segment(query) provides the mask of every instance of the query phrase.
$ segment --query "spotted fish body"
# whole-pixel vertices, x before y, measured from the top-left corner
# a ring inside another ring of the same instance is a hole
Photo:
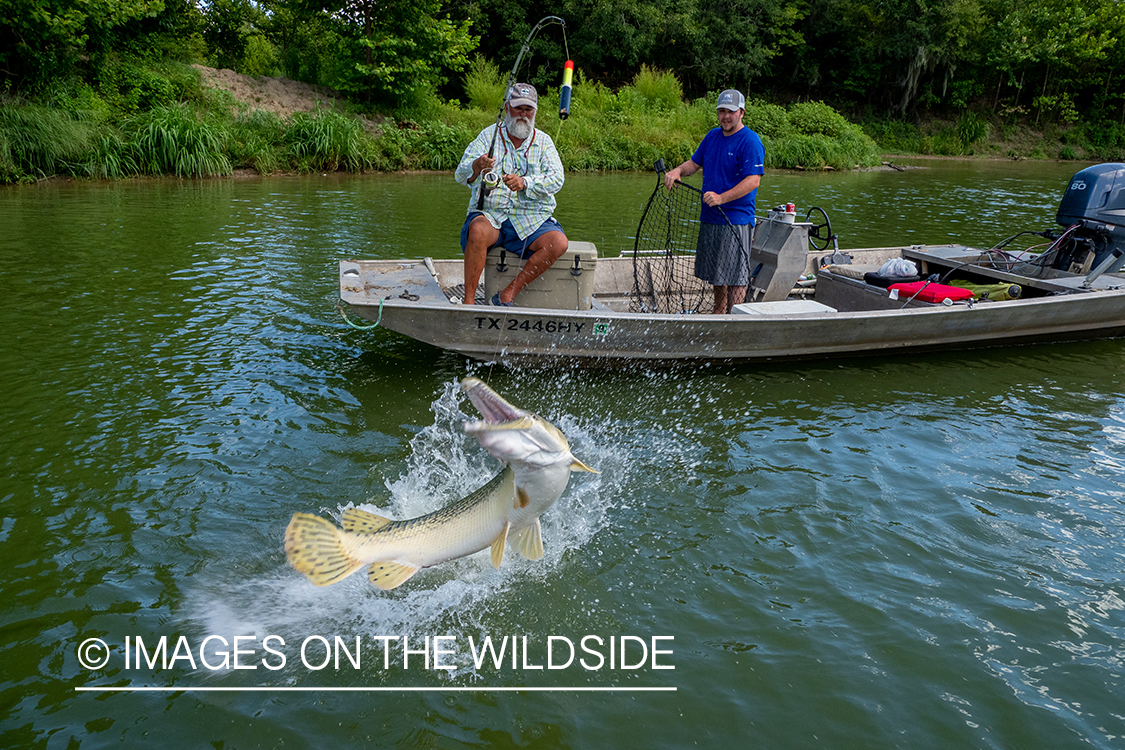
[[[392,589],[409,579],[420,569],[490,548],[493,565],[499,569],[508,539],[524,557],[534,560],[543,556],[542,535],[539,516],[559,498],[566,487],[571,471],[594,471],[571,455],[567,438],[550,422],[512,406],[477,378],[467,378],[461,385],[484,419],[464,424],[466,433],[476,436],[489,453],[502,461],[504,467],[493,479],[467,496],[435,512],[412,519],[395,521],[354,508],[343,512],[340,529],[325,519],[302,513],[294,514],[286,531],[285,549],[290,564],[317,585],[330,585],[369,565],[369,580],[382,589]]]

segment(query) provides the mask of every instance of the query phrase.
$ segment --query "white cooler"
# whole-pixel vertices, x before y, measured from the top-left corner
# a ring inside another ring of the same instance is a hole
[[[567,252],[550,268],[521,291],[514,300],[514,306],[571,310],[590,310],[593,294],[597,252],[594,243],[570,241]],[[494,248],[488,252],[484,274],[484,292],[486,301],[514,280],[524,262],[518,255],[505,251],[501,248]]]

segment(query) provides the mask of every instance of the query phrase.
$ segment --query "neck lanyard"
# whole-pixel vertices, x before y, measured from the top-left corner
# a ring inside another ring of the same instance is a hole
[[[516,150],[513,161],[514,165],[517,169],[513,173],[526,178],[530,172],[530,166],[529,151],[534,142],[537,131],[533,127],[531,136],[527,141],[526,146],[522,148],[526,166],[526,170],[521,173],[518,169],[518,158],[516,158],[520,149]],[[503,163],[508,153],[508,149],[507,144],[511,137],[510,132],[505,126],[506,137],[501,138],[504,151],[500,161],[501,169],[501,174],[503,171]]]

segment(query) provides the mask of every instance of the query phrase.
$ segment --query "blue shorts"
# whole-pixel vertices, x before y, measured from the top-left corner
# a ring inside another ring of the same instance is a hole
[[[529,258],[533,253],[529,248],[534,241],[547,232],[556,231],[563,232],[561,225],[553,218],[548,218],[529,236],[524,239],[520,239],[510,220],[505,220],[500,227],[498,240],[492,247],[501,246],[507,251],[518,255],[524,259]],[[462,251],[465,252],[469,227],[475,217],[484,215],[478,211],[469,214],[463,225],[460,236]]]

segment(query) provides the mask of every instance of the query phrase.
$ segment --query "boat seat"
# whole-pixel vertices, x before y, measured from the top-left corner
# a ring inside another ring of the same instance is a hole
[[[863,282],[865,273],[875,273],[881,268],[881,264],[831,264],[826,267],[828,271],[837,275],[858,280]]]

